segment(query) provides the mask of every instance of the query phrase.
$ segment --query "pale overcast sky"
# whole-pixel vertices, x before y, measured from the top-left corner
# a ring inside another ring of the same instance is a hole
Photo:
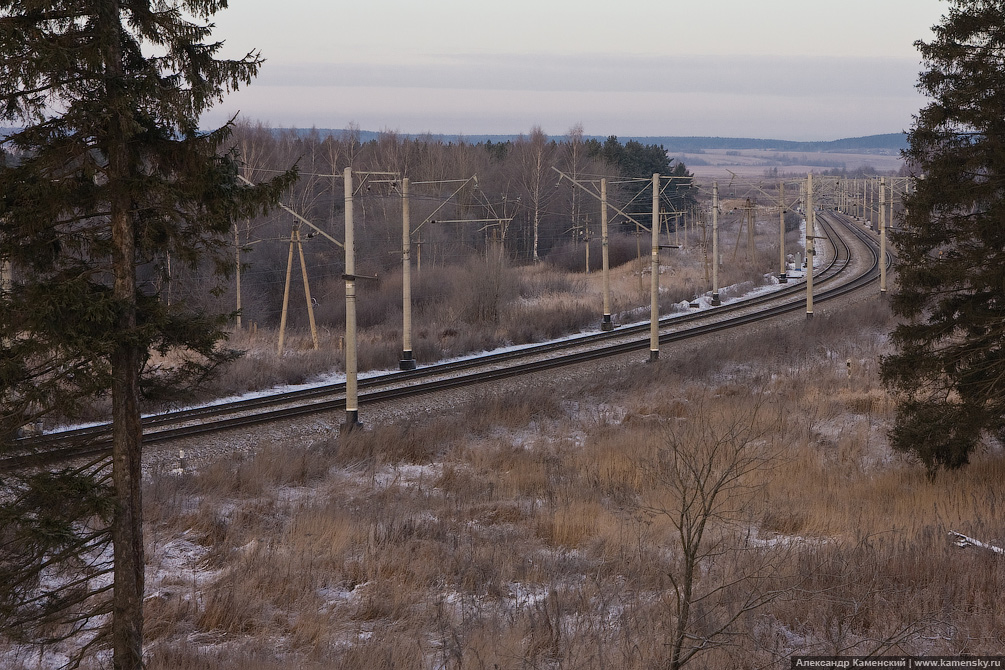
[[[621,2],[534,0],[359,0],[351,4],[326,0],[231,0],[229,8],[216,15],[216,37],[226,40],[226,56],[259,48],[267,61],[258,80],[205,115],[205,125],[217,125],[234,113],[275,126],[341,128],[354,121],[361,129],[458,134],[517,134],[539,125],[550,135],[562,135],[579,122],[587,135],[711,135],[803,140],[825,140],[906,130],[924,101],[914,87],[922,65],[913,41],[928,38],[947,6],[942,0],[627,0]]]

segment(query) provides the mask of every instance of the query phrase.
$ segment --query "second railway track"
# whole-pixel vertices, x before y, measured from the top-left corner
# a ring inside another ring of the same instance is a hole
[[[522,375],[648,348],[648,322],[573,338],[457,361],[429,365],[415,370],[367,376],[359,380],[359,404],[397,399]],[[313,414],[345,409],[345,383],[336,383],[295,391],[169,412],[143,418],[145,445],[240,428]],[[817,221],[827,238],[831,252],[822,267],[816,269],[814,301],[823,302],[860,289],[876,281],[879,274],[879,250],[873,235],[845,216],[831,212],[818,212]],[[660,345],[689,339],[803,309],[806,283],[796,282],[776,291],[692,314],[667,317],[660,320]],[[14,452],[0,461],[0,471],[99,454],[108,450],[110,442],[109,426],[101,425],[52,433],[19,442]]]

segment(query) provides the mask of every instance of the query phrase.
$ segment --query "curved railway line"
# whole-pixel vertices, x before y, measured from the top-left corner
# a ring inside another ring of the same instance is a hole
[[[413,370],[388,373],[358,379],[360,409],[370,402],[385,401],[477,384],[646,349],[649,345],[649,323],[643,323],[565,340],[451,362],[433,364]],[[296,391],[169,412],[143,418],[145,445],[254,425],[345,408],[345,383],[337,383]],[[878,245],[872,234],[848,217],[832,212],[818,212],[817,221],[829,244],[828,262],[814,271],[814,303],[822,302],[859,290],[877,280],[880,266]],[[779,290],[696,313],[661,318],[659,345],[688,339],[797,311],[805,307],[805,282],[795,282]],[[11,453],[0,460],[0,472],[100,454],[110,449],[110,426],[101,425],[63,431],[17,440]]]

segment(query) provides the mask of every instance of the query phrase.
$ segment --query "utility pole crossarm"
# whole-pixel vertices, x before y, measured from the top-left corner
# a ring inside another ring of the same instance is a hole
[[[279,202],[278,204],[280,208],[294,216],[299,221],[309,226],[318,233],[344,250],[345,248],[344,244],[340,242],[308,220],[283,203]],[[238,174],[238,178],[250,186],[256,186],[252,182]]]
[[[511,222],[514,217],[509,217],[505,218],[501,217],[497,217],[493,218],[483,218],[461,219],[438,219],[427,221],[431,223],[484,223],[482,222],[494,223]]]
[[[553,167],[554,170],[559,173],[560,177],[567,179],[579,188],[583,190],[595,198],[600,200],[599,196],[572,177],[566,174],[557,168]],[[608,206],[616,212],[637,225],[644,230],[651,231],[650,227],[643,224],[630,215],[608,201]]]
[[[661,187],[660,194],[661,196],[667,193],[674,184],[675,179],[678,183],[677,186],[682,184],[689,188],[693,187],[693,176],[661,176]],[[676,214],[683,213],[683,210],[677,210],[671,198],[668,202],[670,207],[670,211]]]
[[[792,201],[792,205],[785,205],[785,197],[778,198],[781,202],[783,208],[789,210],[794,209],[799,203],[799,197]],[[751,191],[756,191],[767,198],[774,198],[774,196],[763,189],[759,186],[751,186]],[[783,193],[786,189],[782,189]]]
[[[433,217],[469,183],[473,180],[477,185],[477,176],[475,175],[464,180],[450,180],[451,183],[457,183],[458,181],[462,181],[461,185],[430,214],[419,224],[412,229],[411,233],[413,234],[419,231],[419,229],[427,223],[434,220]],[[423,182],[426,183],[437,183],[435,182]]]

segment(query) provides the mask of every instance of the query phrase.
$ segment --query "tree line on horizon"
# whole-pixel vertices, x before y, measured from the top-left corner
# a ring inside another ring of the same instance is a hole
[[[661,135],[646,136],[620,135],[621,142],[635,141],[647,146],[652,145],[662,146],[672,153],[701,153],[705,150],[737,149],[742,150],[772,150],[802,152],[902,151],[908,147],[906,132],[895,132],[832,140],[808,141],[738,137]],[[522,134],[486,134],[406,133],[396,130],[394,133],[406,138],[449,143],[500,143],[519,140]],[[364,143],[377,138],[386,131],[361,130],[354,124],[349,124],[345,129],[280,127],[275,128],[276,132],[294,131],[303,134],[317,133],[337,136],[346,132],[356,132]],[[583,139],[603,142],[611,136],[584,134]],[[561,143],[569,136],[553,136]]]

